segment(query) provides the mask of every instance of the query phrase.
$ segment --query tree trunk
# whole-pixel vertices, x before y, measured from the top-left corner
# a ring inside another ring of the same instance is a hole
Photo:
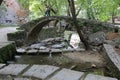
[[[3,0],[0,0],[0,6],[2,4]]]
[[[79,26],[76,18],[76,16],[75,12],[76,14],[75,9],[74,0],[68,0],[69,4],[70,4],[70,8],[73,19],[74,25],[79,35],[82,42],[84,43],[86,50],[89,50],[90,48],[87,41],[84,39],[82,32],[80,27],[82,26]]]
[[[115,16],[113,11],[112,16],[112,23],[115,24]]]

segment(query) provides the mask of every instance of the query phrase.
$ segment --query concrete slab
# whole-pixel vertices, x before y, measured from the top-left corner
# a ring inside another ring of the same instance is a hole
[[[90,74],[88,74],[85,79],[86,80],[119,80],[115,78],[106,77],[98,75]]]
[[[48,80],[79,80],[84,73],[82,72],[75,71],[67,69],[63,69],[60,71],[50,79]]]
[[[5,75],[3,74],[8,75],[6,74],[11,75],[17,75],[23,71],[28,65],[22,64],[11,64],[1,69],[0,70],[0,74]]]
[[[60,68],[58,67],[46,65],[33,65],[28,71],[23,74],[23,76],[32,76],[40,79],[44,79],[48,76]]]
[[[6,65],[4,64],[0,64],[0,68],[1,68]]]
[[[24,78],[14,78],[14,80],[30,80],[32,79]]]

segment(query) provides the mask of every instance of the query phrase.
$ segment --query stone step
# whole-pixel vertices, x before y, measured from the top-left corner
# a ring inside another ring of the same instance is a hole
[[[0,70],[0,74],[5,75],[17,75],[21,73],[28,65],[24,64],[11,64],[1,69]]]
[[[84,78],[84,80],[118,80],[119,79],[109,77],[101,76],[100,75],[88,74],[85,78],[84,77],[86,74],[83,73],[85,72],[76,71],[68,69],[62,68],[64,69],[60,69],[59,67],[47,65],[36,65],[30,66],[27,64],[10,64],[7,66],[4,65],[6,64],[0,64],[1,69],[0,70],[0,75],[8,76],[10,75],[15,76],[17,77],[13,79],[16,80],[33,80],[29,78],[36,78],[42,80],[40,79],[45,80],[83,80],[83,77]],[[19,77],[20,75],[20,79]]]
[[[41,79],[45,79],[46,78],[54,72],[60,68],[58,67],[46,65],[33,65],[30,69],[23,74],[23,76],[27,76],[32,77],[30,76],[35,77]]]
[[[71,49],[73,48],[69,49],[51,49],[39,50],[34,49],[28,50],[27,50],[20,48],[21,49],[17,49],[17,53],[22,55],[23,54],[32,54],[45,53],[50,53],[50,50],[51,50],[52,53],[60,53],[65,52],[78,51],[84,51],[86,50],[82,48],[78,49]]]
[[[14,80],[30,80],[32,79],[24,78],[14,78]]]
[[[84,80],[119,80],[115,78],[106,77],[98,75],[90,74],[88,74]]]
[[[51,78],[48,80],[79,80],[84,73],[82,72],[75,71],[68,69],[63,69],[60,71],[55,75]]]

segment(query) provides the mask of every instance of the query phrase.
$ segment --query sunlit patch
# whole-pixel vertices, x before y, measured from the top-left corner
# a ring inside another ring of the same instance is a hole
[[[75,33],[76,34],[72,34],[70,41],[70,45],[72,45],[72,47],[76,49],[77,48],[79,48],[79,44],[81,40],[80,41],[79,35]]]

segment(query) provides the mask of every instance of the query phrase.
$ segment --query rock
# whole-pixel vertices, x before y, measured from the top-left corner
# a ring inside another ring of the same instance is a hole
[[[38,50],[39,53],[48,53],[49,51],[48,47],[47,49],[43,50]]]
[[[4,64],[0,64],[0,68],[1,68],[6,65]]]
[[[61,37],[57,37],[56,39],[55,37],[55,41],[63,41],[65,39]]]
[[[39,48],[40,50],[44,50],[48,48],[44,46],[40,46]]]
[[[104,32],[97,32],[95,33],[90,35],[89,38],[89,43],[92,45],[98,45],[104,43],[105,39],[106,41],[106,36]]]
[[[57,53],[58,52],[62,52],[62,50],[58,49],[51,49],[51,52]]]
[[[44,43],[47,45],[52,45],[53,44],[52,41],[50,42],[51,41]]]
[[[0,63],[4,63],[9,60],[13,59],[15,54],[16,54],[16,47],[14,43],[15,42],[10,42],[12,41],[8,42],[0,42]]]
[[[30,49],[39,49],[40,45],[38,44],[34,44],[30,46]]]
[[[105,40],[105,43],[108,44],[109,44],[115,47],[116,46],[118,46],[119,48],[120,42],[120,38],[117,38],[113,40]]]
[[[6,76],[8,80],[13,80],[12,76],[8,75],[9,76]]]
[[[32,49],[27,51],[28,55],[30,53],[37,53],[39,51],[35,49]]]
[[[50,42],[54,40],[54,38],[49,38],[47,39],[46,39],[40,42],[48,43],[46,42]]]
[[[17,52],[20,53],[25,53],[27,51],[25,49],[21,48],[17,49]]]
[[[65,44],[56,44],[52,46],[52,48],[59,49],[65,47]]]
[[[71,35],[70,41],[70,45],[75,49],[79,48],[79,44],[81,41],[78,34],[76,33],[75,33]]]

